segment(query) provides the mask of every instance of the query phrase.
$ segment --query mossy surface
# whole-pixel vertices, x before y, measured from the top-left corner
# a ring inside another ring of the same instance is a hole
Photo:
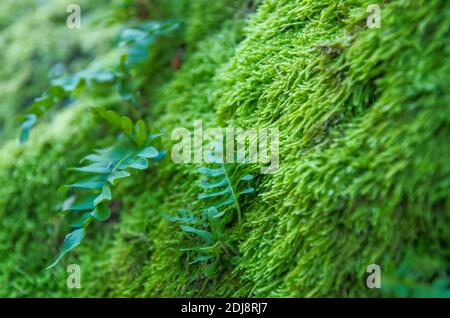
[[[210,7],[200,0],[194,4],[180,0],[175,7],[165,7],[163,2],[149,1],[166,15],[179,16],[186,7],[184,32],[178,42],[188,47],[180,70],[170,70],[149,89],[148,122],[169,132],[161,144],[170,152],[170,131],[178,126],[192,129],[193,121],[202,119],[207,127],[225,126],[262,128],[275,127],[280,130],[280,167],[275,175],[257,175],[257,194],[243,200],[243,227],[229,229],[241,253],[237,266],[223,271],[214,279],[206,279],[199,266],[189,265],[190,256],[179,251],[189,242],[177,226],[160,217],[160,212],[173,213],[180,208],[198,209],[198,165],[175,165],[168,156],[156,167],[136,175],[115,190],[118,207],[111,222],[97,225],[79,248],[52,271],[43,271],[56,254],[67,224],[56,212],[63,198],[56,190],[73,177],[67,170],[93,149],[108,142],[95,140],[108,134],[87,114],[85,107],[97,100],[85,99],[40,125],[28,145],[19,147],[15,141],[6,142],[0,150],[0,296],[172,297],[177,296],[284,297],[345,296],[425,296],[448,295],[448,278],[450,223],[450,149],[447,144],[450,139],[450,71],[448,38],[450,30],[450,6],[446,0],[418,1],[381,1],[382,26],[379,30],[366,27],[368,0],[334,1],[314,0],[217,1]],[[370,290],[365,285],[366,267],[374,262],[382,267],[382,290]],[[82,289],[67,290],[65,265],[78,263],[82,270]]]

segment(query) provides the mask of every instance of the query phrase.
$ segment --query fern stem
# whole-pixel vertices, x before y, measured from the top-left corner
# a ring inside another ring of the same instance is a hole
[[[222,167],[224,171],[225,175],[226,178],[231,190],[233,198],[235,202],[235,206],[237,211],[238,219],[238,223],[241,227],[241,211],[237,196],[234,190],[233,185],[227,171],[225,164],[222,164]]]

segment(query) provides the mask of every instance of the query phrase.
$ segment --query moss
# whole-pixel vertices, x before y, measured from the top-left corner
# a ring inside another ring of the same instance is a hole
[[[445,0],[419,1],[403,0],[382,2],[382,29],[369,29],[365,26],[367,1],[264,0],[249,20],[232,1],[219,1],[212,7],[193,4],[187,18],[186,41],[190,48],[181,69],[169,76],[165,85],[154,87],[149,115],[155,128],[191,127],[193,119],[203,119],[208,126],[277,127],[280,131],[281,166],[275,175],[257,176],[257,196],[243,201],[244,213],[243,231],[228,229],[239,245],[241,257],[236,267],[223,271],[215,280],[204,279],[200,267],[189,265],[189,256],[178,250],[188,243],[176,226],[162,219],[159,212],[173,212],[180,208],[198,209],[195,165],[174,165],[168,157],[158,166],[120,186],[116,193],[120,200],[120,211],[112,223],[94,230],[75,254],[69,256],[62,265],[78,262],[82,267],[83,288],[75,293],[66,289],[64,266],[53,272],[42,272],[50,254],[55,254],[63,230],[61,218],[52,213],[60,200],[55,190],[70,177],[65,168],[72,165],[94,146],[86,137],[99,133],[80,108],[72,108],[41,128],[43,133],[24,149],[11,144],[3,145],[0,163],[0,219],[6,230],[0,230],[0,270],[0,296],[103,296],[118,297],[193,296],[278,297],[416,295],[443,295],[449,288],[441,288],[448,278],[450,216],[449,181],[450,94],[448,88],[450,65],[444,58],[450,54],[447,44],[450,8]],[[380,264],[387,287],[375,292],[365,287],[366,266],[373,263]],[[220,8],[235,8],[217,19]],[[162,143],[169,151],[171,143],[167,137]],[[411,254],[427,261],[417,263]]]
[[[57,254],[61,240],[66,229],[57,213],[57,205],[63,199],[57,190],[62,183],[69,181],[69,175],[66,168],[75,165],[79,159],[93,145],[85,142],[89,136],[96,135],[91,116],[86,117],[86,110],[82,107],[75,107],[58,115],[51,126],[45,125],[38,128],[32,141],[26,147],[19,147],[16,142],[11,142],[3,146],[0,161],[0,181],[5,185],[1,188],[0,203],[0,217],[2,224],[0,254],[1,261],[0,292],[1,297],[34,297],[61,296],[67,295],[65,288],[65,272],[63,266],[55,271],[44,271],[53,256]],[[95,249],[99,248],[96,253],[101,256],[101,246],[108,244],[108,240],[99,240],[99,244],[93,244]],[[87,262],[96,268],[99,261],[93,263]],[[100,236],[108,238],[107,230]],[[68,155],[69,148],[74,150]]]
[[[239,0],[229,0],[215,1],[213,2],[205,0],[201,0],[197,1],[187,1],[187,9],[189,13],[189,18],[186,27],[185,36],[186,42],[190,47],[207,37],[207,35],[220,30],[223,23],[231,17],[240,17],[242,18],[245,13],[246,8],[245,1]]]
[[[371,30],[364,28],[366,2],[347,1],[330,7],[327,1],[279,2],[266,1],[248,27],[245,41],[238,47],[235,57],[215,72],[215,77],[207,84],[196,77],[197,71],[210,66],[200,53],[191,57],[192,64],[199,55],[204,59],[195,67],[187,62],[185,68],[159,97],[169,114],[161,119],[164,127],[171,127],[174,123],[186,128],[194,118],[202,118],[211,124],[216,120],[246,127],[280,127],[282,139],[282,166],[275,176],[262,179],[259,198],[248,203],[245,228],[247,233],[241,244],[242,259],[235,270],[212,281],[201,280],[199,270],[188,266],[174,248],[183,244],[174,233],[175,229],[162,221],[149,235],[153,248],[139,280],[146,283],[146,296],[206,295],[259,296],[364,296],[377,295],[364,286],[367,264],[376,263],[389,270],[391,263],[399,264],[406,250],[420,246],[432,246],[444,262],[448,254],[444,243],[448,227],[448,212],[443,185],[435,181],[449,177],[443,163],[432,158],[446,158],[444,125],[447,111],[441,102],[447,70],[437,62],[443,53],[446,24],[441,2],[437,1],[427,5],[400,2],[383,5],[383,29]],[[181,193],[178,200],[166,193],[173,210],[190,199]],[[178,179],[166,188],[185,189]],[[398,38],[413,38],[415,43],[398,42]],[[157,209],[165,209],[166,198],[162,197],[159,205]],[[427,190],[434,187],[439,197],[431,196]],[[432,35],[422,30],[433,28],[440,26]],[[424,18],[431,10],[434,14],[431,21]],[[422,70],[416,64],[424,59],[430,59],[422,64]],[[186,177],[183,184],[191,184],[193,180]],[[420,22],[418,28],[404,28]],[[425,55],[427,43],[431,49]],[[220,116],[215,119],[215,108]],[[442,112],[433,111],[438,106]]]
[[[447,108],[444,101],[448,99],[443,78],[448,77],[448,66],[439,63],[446,49],[444,38],[449,26],[444,17],[449,8],[442,1],[422,2],[399,1],[383,4],[383,27],[379,30],[365,28],[364,9],[367,3],[362,1],[344,1],[331,5],[326,1],[266,1],[250,27],[250,35],[239,48],[236,57],[222,77],[217,102],[222,120],[248,127],[274,126],[281,129],[281,167],[277,174],[265,180],[260,189],[260,201],[248,211],[248,235],[241,246],[243,257],[236,271],[253,286],[250,295],[259,296],[362,296],[373,295],[364,285],[365,267],[374,262],[382,266],[402,258],[405,250],[415,246],[429,246],[443,261],[449,256],[444,239],[448,233],[448,194],[440,180],[448,180],[448,171],[443,161],[449,156],[444,146],[448,133]],[[333,54],[321,50],[325,45]]]
[[[152,195],[147,197],[138,192],[130,198],[131,189],[123,189],[129,199],[127,213],[123,214],[117,243],[111,252],[111,265],[108,273],[110,296],[159,296],[196,295],[199,291],[189,289],[189,284],[198,284],[201,271],[194,267],[188,266],[186,256],[178,251],[187,242],[175,226],[160,217],[160,212],[172,213],[180,208],[191,208],[197,193],[196,187],[186,187],[186,184],[195,184],[198,178],[194,166],[174,165],[168,156],[160,167],[142,180],[141,188],[151,189]],[[207,123],[214,123],[213,108],[209,101],[212,91],[211,82],[221,65],[233,55],[234,48],[240,40],[243,24],[241,20],[234,20],[226,23],[221,32],[208,38],[199,45],[199,50],[192,54],[171,82],[161,88],[154,98],[153,116],[160,118],[153,125],[170,131],[177,127],[191,127],[193,119],[202,119]],[[169,133],[162,144],[171,145]]]

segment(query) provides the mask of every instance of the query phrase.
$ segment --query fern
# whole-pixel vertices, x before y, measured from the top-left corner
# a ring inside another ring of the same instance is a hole
[[[126,54],[130,63],[133,64],[141,63],[147,60],[149,51],[148,48],[155,42],[158,37],[172,34],[180,28],[180,23],[175,20],[170,20],[166,21],[149,21],[140,23],[137,27],[124,29],[119,36],[119,44],[126,47]]]
[[[98,107],[91,110],[123,133],[114,145],[105,149],[97,150],[92,154],[84,158],[81,162],[88,162],[85,166],[73,169],[77,173],[90,175],[77,182],[63,187],[62,191],[75,190],[82,193],[82,199],[77,200],[74,196],[68,198],[63,204],[63,212],[78,215],[78,220],[72,224],[73,231],[66,235],[61,252],[57,258],[47,269],[51,268],[59,263],[63,256],[81,243],[88,227],[94,220],[102,222],[108,220],[111,214],[108,203],[112,200],[111,187],[115,186],[118,180],[129,177],[131,169],[144,170],[149,167],[149,159],[158,160],[164,155],[149,144],[156,135],[148,135],[149,131],[144,121],[139,119],[135,124],[129,117],[119,115],[113,111]],[[178,28],[178,23],[171,21],[166,23],[152,22],[142,24],[143,30],[123,30],[120,43],[127,47],[127,53],[121,56],[118,69],[115,73],[95,72],[86,70],[65,79],[54,81],[46,96],[34,102],[27,115],[23,117],[22,130],[20,140],[22,144],[28,139],[30,131],[39,117],[58,103],[62,102],[75,91],[86,85],[91,86],[97,83],[115,85],[122,99],[136,106],[136,97],[131,88],[131,73],[130,69],[134,64],[143,62],[147,59],[149,46],[154,43],[157,36],[169,34]]]
[[[164,216],[169,220],[173,222],[179,222],[181,230],[190,235],[194,235],[199,241],[200,245],[192,247],[179,249],[180,251],[187,252],[194,252],[198,254],[190,264],[202,263],[204,266],[204,274],[209,278],[214,277],[220,269],[220,266],[225,263],[235,263],[238,252],[226,238],[225,233],[225,229],[221,221],[221,217],[225,214],[213,207],[205,210],[202,214],[201,218],[195,217],[192,212],[188,211],[186,215],[184,211],[178,216],[172,217]],[[202,227],[193,227],[199,225]]]
[[[141,120],[134,124],[130,118],[118,115],[117,113],[100,108],[94,108],[93,112],[104,119],[117,128],[123,133],[116,144],[106,149],[97,150],[83,159],[87,165],[72,169],[85,177],[75,183],[62,187],[61,192],[73,189],[79,192],[79,199],[70,196],[63,204],[63,212],[78,215],[78,220],[71,225],[74,230],[65,237],[64,243],[60,254],[48,269],[57,265],[64,255],[80,244],[84,237],[86,230],[93,220],[103,222],[109,219],[111,212],[108,205],[112,198],[111,188],[121,179],[129,177],[131,169],[144,170],[149,167],[149,159],[160,159],[161,153],[149,144],[157,135],[148,135],[148,129],[145,123]]]
[[[85,87],[96,88],[100,86],[109,86],[116,89],[122,99],[136,107],[136,97],[131,88],[131,69],[143,62],[148,58],[149,48],[155,42],[158,37],[168,35],[178,30],[180,24],[174,20],[160,22],[156,21],[146,22],[142,23],[134,29],[123,29],[119,36],[119,46],[125,47],[125,53],[121,55],[120,60],[115,71],[107,71],[88,68],[79,72],[63,78],[52,80],[48,91],[42,96],[35,99],[25,115],[18,117],[22,123],[19,141],[22,145],[27,142],[31,130],[42,116],[51,109],[63,103]]]
[[[87,69],[65,78],[52,80],[47,93],[40,97],[35,99],[28,111],[26,115],[19,117],[22,122],[20,137],[20,144],[26,143],[29,137],[30,131],[41,117],[50,109],[62,104],[75,94],[76,91],[80,91],[84,87],[94,87],[97,85],[108,85],[112,84],[116,81],[116,77],[114,73],[106,71],[99,71]]]
[[[200,219],[194,215],[192,211],[181,209],[180,208],[176,216],[169,216],[169,215],[165,213],[161,213],[162,217],[166,219],[171,222],[177,222],[186,225],[204,225],[205,221],[204,216]],[[204,215],[203,213],[202,216]]]
[[[242,183],[254,180],[251,174],[239,175],[239,166],[235,165],[217,163],[215,168],[202,167],[197,171],[204,176],[202,181],[199,186],[206,191],[198,196],[198,199],[208,201],[208,203],[199,215],[195,216],[193,212],[180,209],[177,215],[173,216],[162,214],[163,217],[172,222],[176,222],[180,224],[180,229],[187,234],[196,236],[199,241],[199,245],[187,248],[182,248],[181,251],[186,252],[193,252],[197,254],[194,261],[189,264],[201,263],[204,267],[204,274],[209,278],[214,277],[220,270],[220,268],[235,263],[238,254],[237,250],[227,238],[223,218],[229,211],[234,210],[236,213],[239,225],[241,225],[241,211],[239,200],[242,195],[253,193],[256,190],[252,187],[243,187]],[[234,213],[229,217],[233,220]]]

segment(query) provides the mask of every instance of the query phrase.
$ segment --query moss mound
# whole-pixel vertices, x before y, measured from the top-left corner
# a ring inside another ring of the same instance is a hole
[[[200,119],[209,127],[224,126],[261,128],[276,127],[280,130],[280,167],[275,175],[258,175],[256,195],[243,200],[243,228],[231,228],[231,235],[239,242],[240,260],[234,268],[223,271],[215,279],[205,279],[199,266],[190,265],[185,253],[178,250],[186,245],[186,237],[172,224],[160,217],[160,211],[172,213],[180,208],[196,208],[197,181],[196,165],[175,165],[168,157],[156,168],[132,178],[116,190],[121,205],[112,221],[91,231],[85,242],[54,271],[43,270],[57,252],[66,224],[54,211],[63,198],[56,191],[72,177],[66,170],[99,144],[94,137],[106,135],[86,113],[84,106],[97,101],[85,100],[41,125],[28,146],[20,147],[11,141],[2,146],[0,158],[0,275],[0,296],[95,296],[120,297],[193,296],[277,297],[352,296],[421,296],[448,295],[450,278],[447,272],[450,256],[450,174],[448,141],[450,136],[449,47],[446,43],[450,30],[450,7],[446,0],[421,1],[403,0],[381,2],[382,28],[372,29],[366,27],[368,1],[285,0],[243,1],[222,0],[208,7],[209,1],[198,0],[194,3],[180,0],[172,7],[159,1],[149,1],[168,16],[184,15],[185,29],[181,41],[187,47],[185,60],[180,70],[167,72],[150,91],[147,121],[157,128],[165,128],[168,132],[177,127],[192,128],[193,120]],[[82,289],[67,290],[65,264],[79,263],[82,269]],[[366,267],[374,263],[382,267],[382,290],[370,290],[365,285]],[[171,142],[168,138],[161,143],[170,151]]]

